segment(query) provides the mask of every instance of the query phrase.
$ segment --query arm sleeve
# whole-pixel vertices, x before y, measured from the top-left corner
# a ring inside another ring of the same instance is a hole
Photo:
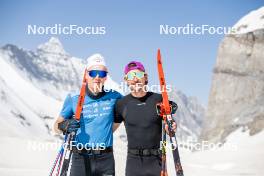
[[[72,118],[72,117],[74,114],[72,107],[72,99],[70,95],[71,94],[68,94],[63,104],[62,111],[61,109],[60,116],[61,116],[65,119],[69,119]]]
[[[123,120],[122,113],[120,113],[122,108],[121,107],[120,101],[118,99],[115,105],[114,112],[114,123],[121,123]]]

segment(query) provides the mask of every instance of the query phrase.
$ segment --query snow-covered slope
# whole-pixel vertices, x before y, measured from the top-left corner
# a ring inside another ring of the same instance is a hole
[[[242,18],[234,25],[235,33],[238,34],[246,33],[260,29],[263,29],[264,27],[264,6],[256,10],[252,11],[248,14]]]
[[[1,98],[0,102],[1,106],[0,117],[0,122],[1,136],[9,136],[34,137],[47,137],[49,133],[48,122],[49,117],[53,117],[57,116],[57,111],[61,104],[62,103],[44,94],[29,82],[23,79],[19,73],[14,70],[4,59],[2,59],[3,55],[0,55],[0,84]]]
[[[217,148],[213,150],[208,150],[200,152],[196,152],[188,155],[183,154],[183,163],[185,163],[186,175],[191,176],[207,176],[230,176],[247,175],[262,176],[264,173],[263,169],[263,165],[264,149],[263,151],[264,143],[264,132],[259,133],[254,136],[250,136],[249,131],[243,132],[242,133],[243,129],[238,129],[228,137],[226,143],[221,148]]]
[[[259,176],[263,176],[264,172],[263,170],[264,144],[264,132],[258,134],[254,136],[250,136],[247,132],[242,132],[238,130],[230,136],[229,136],[227,141],[223,147],[212,150],[201,151],[193,153],[183,148],[179,148],[185,175],[190,176],[238,176],[242,175]],[[7,137],[2,137],[0,143],[0,157],[5,159],[0,161],[0,175],[7,176],[44,176],[48,175],[59,148],[59,143],[49,142],[41,140],[31,140]],[[116,172],[116,176],[124,176],[125,171],[126,149],[126,143],[121,142],[118,137],[114,137],[114,149]],[[175,175],[173,170],[172,159],[170,155],[168,155],[168,169],[169,175]]]
[[[13,45],[6,45],[0,50],[5,55],[4,59],[10,63],[16,70],[20,74],[26,79],[34,84],[37,88],[41,90],[46,94],[60,100],[64,98],[67,92],[72,90],[77,89],[81,82],[82,75],[81,71],[85,65],[84,60],[72,57],[65,53],[60,42],[56,38],[51,38],[48,42],[39,46],[36,52],[24,50]],[[51,49],[54,48],[54,51]]]

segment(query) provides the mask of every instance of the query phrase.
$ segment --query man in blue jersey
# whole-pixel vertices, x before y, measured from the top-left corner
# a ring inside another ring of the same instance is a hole
[[[61,112],[54,125],[55,132],[60,133],[67,133],[76,132],[76,137],[72,143],[72,149],[73,153],[72,158],[72,163],[70,172],[70,176],[111,176],[115,175],[115,169],[113,152],[112,148],[113,142],[113,131],[114,107],[116,100],[122,97],[120,93],[112,90],[104,90],[104,83],[107,78],[107,70],[106,65],[102,56],[98,54],[96,54],[87,59],[88,61],[86,79],[87,85],[85,98],[80,120],[79,122],[74,119],[79,93],[73,93],[68,95],[65,100]]]

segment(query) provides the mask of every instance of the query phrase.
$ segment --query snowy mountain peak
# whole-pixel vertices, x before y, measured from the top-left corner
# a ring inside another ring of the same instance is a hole
[[[236,35],[237,34],[247,33],[258,29],[264,29],[264,6],[256,10],[252,11],[246,15],[241,19],[234,25]]]
[[[38,46],[37,50],[39,51],[37,52],[51,53],[56,54],[67,55],[67,54],[64,49],[62,44],[59,40],[58,38],[52,37],[51,37],[48,42],[45,43]]]
[[[11,51],[16,50],[19,48],[15,45],[11,44],[7,44],[5,45],[0,49]]]

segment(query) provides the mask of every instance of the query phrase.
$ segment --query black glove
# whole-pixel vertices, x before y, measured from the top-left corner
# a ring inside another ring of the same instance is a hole
[[[60,129],[63,133],[64,134],[68,134],[74,132],[76,132],[78,129],[79,127],[80,129],[80,125],[79,121],[78,121],[75,119],[68,119],[63,121],[59,123],[58,124],[58,129]]]
[[[178,108],[178,106],[175,102],[171,101],[169,101],[170,106],[171,110],[171,114],[175,114]],[[160,115],[161,113],[160,105],[158,103],[156,107],[157,107],[157,114]]]
[[[171,113],[174,114],[175,114],[178,108],[178,106],[175,102],[171,101],[169,101],[171,109]]]

